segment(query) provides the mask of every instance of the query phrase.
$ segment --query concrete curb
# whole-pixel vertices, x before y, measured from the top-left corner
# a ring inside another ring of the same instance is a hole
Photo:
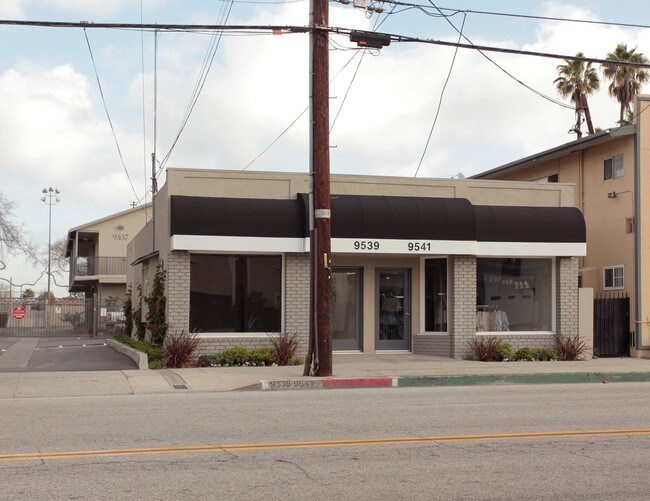
[[[110,347],[134,360],[140,370],[149,369],[148,361],[148,357],[146,353],[137,350],[119,342],[113,339],[107,339],[106,344]]]
[[[376,387],[421,387],[444,386],[483,385],[551,384],[587,383],[646,382],[650,382],[650,372],[605,373],[601,372],[586,372],[582,373],[545,373],[525,374],[453,375],[431,376],[358,378],[332,378],[288,380],[261,380],[259,385],[254,385],[246,389],[256,389],[277,391],[286,390],[315,389],[365,388]]]

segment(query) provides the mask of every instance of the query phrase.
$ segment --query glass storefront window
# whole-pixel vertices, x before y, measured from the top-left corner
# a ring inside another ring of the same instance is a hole
[[[190,288],[190,330],[200,332],[279,332],[281,328],[281,306],[282,260],[281,256],[244,256],[206,255],[192,254],[191,259]]]
[[[447,332],[447,258],[441,258],[439,259],[425,259],[425,331],[430,332]]]
[[[481,258],[477,260],[477,332],[522,331],[552,331],[553,327],[552,260],[529,258],[504,259]]]

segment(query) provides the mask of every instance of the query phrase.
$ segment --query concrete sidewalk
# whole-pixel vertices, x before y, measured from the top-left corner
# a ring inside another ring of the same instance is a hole
[[[238,390],[281,390],[354,387],[469,385],[492,384],[537,384],[591,382],[598,384],[623,381],[650,381],[650,360],[626,358],[608,358],[574,362],[522,362],[486,363],[407,354],[334,354],[334,375],[330,378],[302,377],[302,366],[283,367],[209,368],[146,370],[51,372],[17,372],[0,374],[0,399],[13,398],[117,395],[201,392],[218,392]]]

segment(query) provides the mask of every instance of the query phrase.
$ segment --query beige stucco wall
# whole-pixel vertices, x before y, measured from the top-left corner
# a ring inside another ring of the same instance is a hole
[[[543,185],[522,185],[518,183],[495,181],[443,179],[414,179],[399,177],[340,175],[331,175],[331,194],[423,196],[428,197],[465,198],[474,204],[483,205],[573,206],[573,190],[571,186],[561,184]],[[208,170],[168,169],[165,197],[173,195],[221,197],[230,198],[260,198],[293,199],[300,193],[307,193],[309,189],[309,176],[304,173],[272,173]]]
[[[116,214],[107,218],[81,226],[73,229],[79,233],[98,233],[98,238],[97,245],[95,249],[95,256],[108,257],[121,257],[126,256],[127,245],[135,236],[145,224],[146,220],[151,217],[151,210],[149,206],[145,206],[140,208]],[[117,228],[121,226],[124,228]]]

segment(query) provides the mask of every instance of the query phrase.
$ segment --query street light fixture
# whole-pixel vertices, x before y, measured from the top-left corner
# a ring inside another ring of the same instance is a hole
[[[48,268],[47,303],[48,305],[51,297],[51,241],[52,219],[52,206],[60,202],[60,190],[51,187],[47,188],[43,188],[42,192],[44,195],[40,200],[49,206],[48,247]]]

